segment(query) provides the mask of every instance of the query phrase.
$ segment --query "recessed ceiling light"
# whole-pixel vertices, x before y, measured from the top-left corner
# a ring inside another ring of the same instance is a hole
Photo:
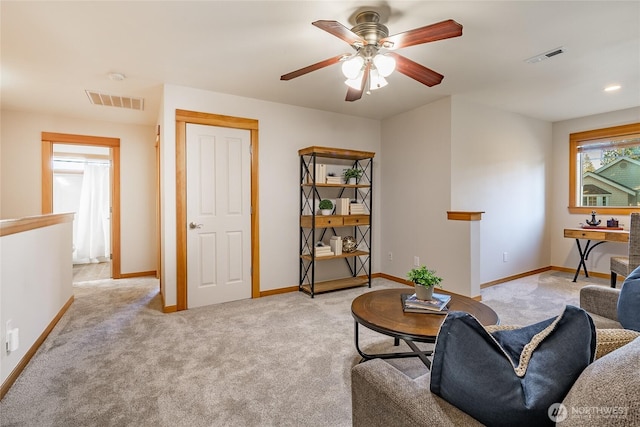
[[[611,85],[604,88],[604,91],[609,92],[616,91],[622,88],[621,87],[620,85],[619,85]]]

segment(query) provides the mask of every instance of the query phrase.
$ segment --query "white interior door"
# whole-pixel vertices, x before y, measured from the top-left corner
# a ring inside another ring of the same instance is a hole
[[[251,297],[251,174],[250,131],[246,130],[191,124],[187,124],[186,138],[187,238],[187,306],[190,308]]]

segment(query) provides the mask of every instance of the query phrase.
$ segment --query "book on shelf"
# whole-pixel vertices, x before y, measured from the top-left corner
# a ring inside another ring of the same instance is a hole
[[[326,179],[326,183],[329,184],[342,184],[342,178],[338,176],[327,176]]]
[[[316,257],[327,256],[333,256],[334,252],[332,251],[330,246],[316,246],[314,252]]]
[[[317,252],[315,256],[316,258],[323,257],[334,256],[334,253],[330,251],[326,252],[318,253]]]
[[[315,179],[317,184],[324,184],[326,181],[326,175],[327,173],[325,164],[315,164]],[[306,175],[307,179],[306,180],[307,184],[313,184],[314,175],[310,167],[310,169]]]
[[[354,215],[355,214],[366,214],[365,209],[363,204],[359,203],[350,203],[349,210],[350,210],[350,214]]]
[[[337,198],[335,202],[336,208],[336,215],[349,215],[349,209],[350,199],[348,198]]]
[[[421,300],[416,297],[416,294],[402,294],[401,297],[404,312],[440,314],[446,314],[448,310],[447,306],[451,300],[451,296],[434,292],[431,300]]]
[[[316,180],[316,183],[321,184],[326,182],[326,165],[324,164],[316,164],[316,172],[315,176]]]
[[[332,236],[330,240],[330,247],[332,251],[333,251],[335,255],[341,255],[342,253],[342,237],[340,236]]]

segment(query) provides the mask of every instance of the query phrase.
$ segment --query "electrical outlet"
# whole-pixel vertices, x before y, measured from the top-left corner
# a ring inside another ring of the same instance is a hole
[[[12,320],[10,319],[6,321],[5,338],[5,350],[8,355],[10,352],[10,344],[12,325]]]
[[[506,262],[504,263],[508,262],[508,252],[503,252],[503,262]]]
[[[414,265],[415,267],[419,267],[420,265],[420,260],[418,256],[414,256]]]
[[[388,252],[388,260],[391,261],[393,260],[393,257],[392,252]]]

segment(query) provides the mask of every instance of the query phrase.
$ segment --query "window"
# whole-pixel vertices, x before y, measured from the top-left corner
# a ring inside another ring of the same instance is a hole
[[[606,196],[601,197],[593,196],[584,196],[582,206],[606,206],[608,205],[607,198]]]
[[[574,213],[590,213],[593,207],[605,208],[601,214],[628,214],[631,209],[636,210],[640,209],[640,123],[570,134],[570,189],[569,212]]]

